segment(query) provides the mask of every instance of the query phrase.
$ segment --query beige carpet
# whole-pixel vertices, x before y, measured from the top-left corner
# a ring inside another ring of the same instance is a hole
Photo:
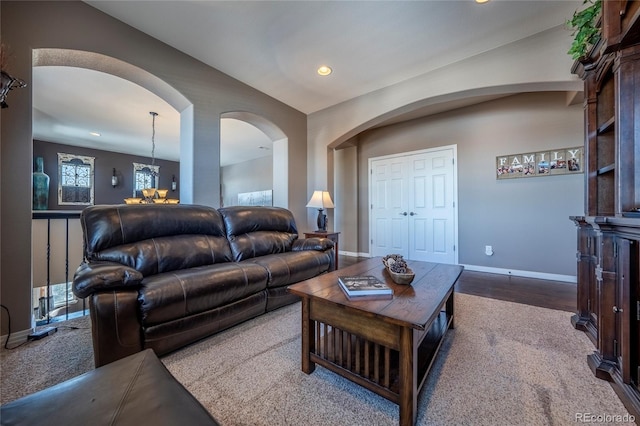
[[[584,333],[574,330],[570,324],[571,313],[545,309],[456,293],[456,329],[449,332],[419,399],[418,425],[574,425],[578,412],[602,415],[623,415],[628,413],[608,384],[595,378],[587,366],[586,357],[595,349]],[[224,426],[239,425],[396,425],[398,421],[398,406],[320,367],[310,376],[300,371],[300,304],[295,304],[260,317],[162,358],[171,372]],[[15,351],[1,351],[1,399],[3,403],[81,373],[92,368],[89,330],[61,329],[58,333],[41,341],[31,343]],[[87,327],[86,318],[74,322],[76,326]]]

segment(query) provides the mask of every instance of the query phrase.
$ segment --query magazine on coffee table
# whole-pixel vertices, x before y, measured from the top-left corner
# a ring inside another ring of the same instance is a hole
[[[389,298],[393,296],[393,290],[386,284],[374,276],[338,276],[338,282],[341,288],[349,298],[356,297],[370,296],[375,296]]]

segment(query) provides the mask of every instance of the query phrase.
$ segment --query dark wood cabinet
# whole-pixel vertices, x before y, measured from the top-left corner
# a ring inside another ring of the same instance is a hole
[[[585,221],[585,217],[571,217],[578,229],[577,234],[577,280],[580,284],[577,289],[577,313],[571,319],[572,323],[575,328],[586,332],[588,336],[594,344],[597,344],[598,335],[597,331],[598,323],[598,311],[597,307],[598,297],[598,290],[595,271],[597,263],[595,231],[591,225]]]
[[[571,217],[577,227],[577,310],[571,321],[575,328],[584,331],[596,346],[594,352],[587,357],[588,365],[597,377],[609,381],[631,414],[640,419],[640,276],[639,271],[640,247],[640,1],[603,1],[602,17],[600,21],[602,37],[586,59],[575,62],[572,71],[584,80],[585,102],[585,216]]]
[[[572,318],[572,322],[576,328],[585,331],[595,345],[595,351],[587,357],[588,364],[596,377],[612,382],[612,386],[627,408],[638,419],[640,415],[640,275],[639,271],[640,257],[640,219],[617,216],[589,216],[582,218],[572,218],[578,224],[578,232],[584,239],[587,234],[595,246],[594,257],[579,254],[578,263],[578,277],[578,311]]]

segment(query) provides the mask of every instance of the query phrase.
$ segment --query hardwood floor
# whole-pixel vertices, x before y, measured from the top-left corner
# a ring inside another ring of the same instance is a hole
[[[577,286],[572,283],[502,275],[464,270],[456,285],[455,290],[457,292],[546,308],[571,312],[576,312],[577,296]],[[339,256],[340,269],[366,259],[347,256]]]

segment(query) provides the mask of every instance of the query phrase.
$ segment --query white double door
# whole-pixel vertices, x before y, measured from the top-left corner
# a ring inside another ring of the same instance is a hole
[[[406,259],[445,263],[457,263],[457,186],[456,145],[369,159],[370,239],[370,252],[372,256],[383,256],[393,253],[402,254]]]

